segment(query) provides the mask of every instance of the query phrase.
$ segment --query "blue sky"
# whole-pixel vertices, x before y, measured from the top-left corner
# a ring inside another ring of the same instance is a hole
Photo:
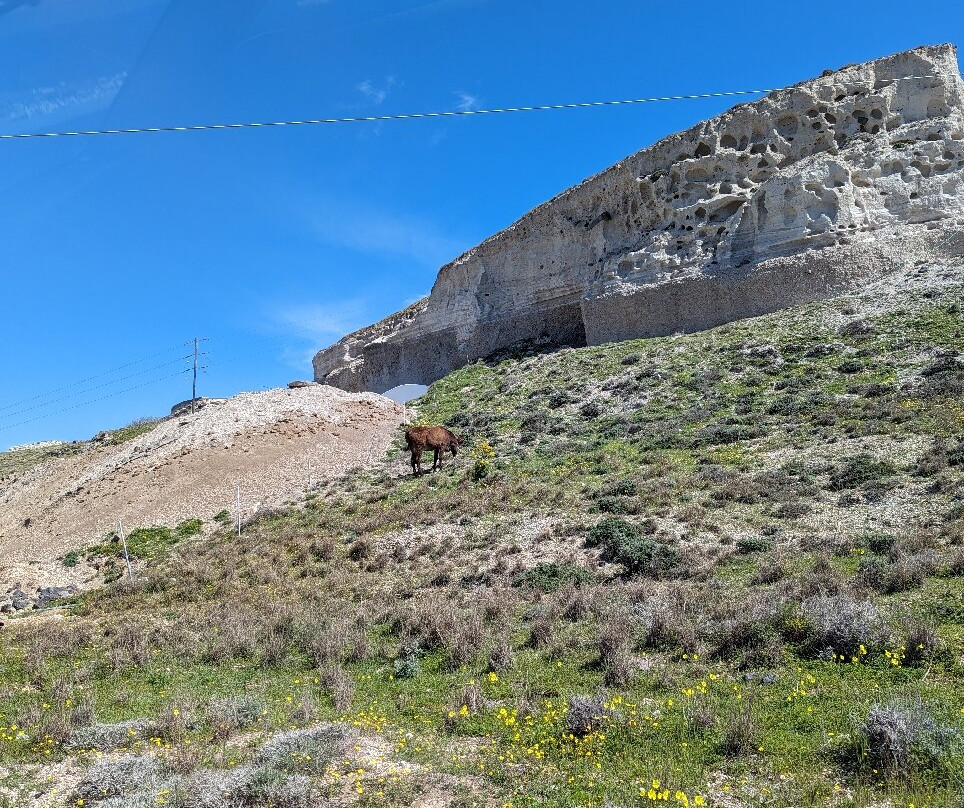
[[[0,272],[3,280],[5,349],[0,354],[0,447],[37,440],[84,438],[142,416],[162,414],[190,394],[190,378],[182,374],[188,339],[208,337],[200,394],[225,395],[310,378],[310,356],[348,331],[366,325],[429,292],[439,266],[570,185],[660,138],[727,109],[731,101],[680,101],[634,107],[337,126],[0,142]],[[0,0],[0,132],[249,121],[571,102],[783,86],[840,66],[924,44],[964,40],[964,9],[938,2],[671,3],[502,0]]]

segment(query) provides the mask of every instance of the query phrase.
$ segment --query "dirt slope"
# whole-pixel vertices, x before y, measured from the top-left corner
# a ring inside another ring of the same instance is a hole
[[[168,419],[149,432],[121,446],[90,444],[77,455],[52,459],[0,483],[0,592],[18,584],[25,590],[38,586],[81,584],[91,571],[81,565],[68,570],[56,559],[67,551],[93,543],[122,521],[126,528],[177,523],[195,517],[208,521],[223,508],[235,514],[236,486],[241,483],[242,516],[302,495],[308,484],[309,464],[312,481],[339,474],[381,455],[405,418],[405,407],[376,394],[350,394],[328,386],[314,385],[306,388],[247,393],[212,403],[194,415]]]

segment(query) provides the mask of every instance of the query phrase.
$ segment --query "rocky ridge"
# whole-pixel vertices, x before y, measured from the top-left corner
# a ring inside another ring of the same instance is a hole
[[[750,103],[663,140],[559,195],[441,269],[430,296],[316,354],[314,379],[343,389],[384,391],[402,383],[429,383],[472,360],[522,342],[577,346],[696,330],[786,307],[851,288],[896,266],[910,252],[925,256],[940,251],[964,223],[964,91],[953,45],[921,48],[831,72]]]

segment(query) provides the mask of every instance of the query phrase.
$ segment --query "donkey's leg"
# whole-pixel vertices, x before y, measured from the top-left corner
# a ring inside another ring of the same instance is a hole
[[[433,449],[433,465],[432,470],[441,469],[441,450],[437,447]]]
[[[419,467],[419,454],[418,450],[413,448],[411,451],[411,464],[413,471],[413,476],[418,476],[420,470]]]

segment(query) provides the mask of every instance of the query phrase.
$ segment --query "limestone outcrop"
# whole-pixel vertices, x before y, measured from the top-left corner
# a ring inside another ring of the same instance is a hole
[[[351,391],[384,391],[404,382],[428,384],[457,367],[516,344],[529,342],[574,346],[703,329],[735,319],[762,314],[841,291],[908,259],[941,247],[964,222],[964,90],[953,45],[919,48],[864,64],[846,67],[741,106],[645,149],[554,198],[442,268],[430,296],[316,354],[314,379]]]

